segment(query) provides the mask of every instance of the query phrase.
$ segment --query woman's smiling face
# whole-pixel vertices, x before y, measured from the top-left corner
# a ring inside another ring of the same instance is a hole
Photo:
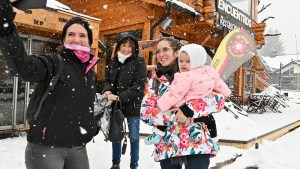
[[[76,23],[72,25],[67,29],[66,34],[64,41],[64,44],[72,44],[79,45],[87,47],[90,47],[89,43],[88,34],[86,30],[82,25]]]
[[[157,58],[157,61],[163,66],[169,66],[177,57],[178,51],[174,52],[174,49],[170,46],[170,42],[163,40],[158,43],[156,49],[158,49],[154,52]]]

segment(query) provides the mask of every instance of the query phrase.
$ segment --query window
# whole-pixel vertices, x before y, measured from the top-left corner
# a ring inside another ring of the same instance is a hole
[[[294,67],[291,68],[282,73],[283,76],[293,76],[294,74]]]
[[[244,83],[245,87],[244,91],[246,95],[247,94],[248,94],[256,92],[254,90],[253,84],[253,80],[255,75],[255,72],[250,70],[247,70],[246,72],[245,85]]]
[[[251,15],[251,1],[253,0],[226,0],[234,6],[241,10],[245,13],[249,15],[250,17]]]

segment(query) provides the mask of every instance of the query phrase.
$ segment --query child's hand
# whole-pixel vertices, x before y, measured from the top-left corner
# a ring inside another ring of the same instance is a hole
[[[157,106],[157,109],[160,113],[161,110],[159,106]]]
[[[176,114],[173,120],[174,121],[178,123],[186,123],[187,119],[188,119],[183,113],[180,109],[178,109]]]
[[[187,118],[186,122],[184,122],[188,125],[192,124],[193,122],[194,124],[194,119],[192,118]]]

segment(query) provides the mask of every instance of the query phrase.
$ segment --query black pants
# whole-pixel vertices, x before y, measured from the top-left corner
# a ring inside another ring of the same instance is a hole
[[[186,158],[186,163],[183,165],[185,165],[185,169],[207,169],[209,168],[210,160],[210,154],[197,154],[195,155],[191,155],[183,156],[181,157]],[[172,157],[174,158],[170,158],[162,160],[160,162],[161,169],[182,169],[183,164],[180,164],[172,162],[173,159],[176,159],[174,160],[175,162],[177,157]]]

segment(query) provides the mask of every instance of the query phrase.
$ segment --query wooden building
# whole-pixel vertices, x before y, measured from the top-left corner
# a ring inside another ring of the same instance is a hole
[[[258,0],[199,0],[100,0],[57,0],[68,6],[74,11],[102,19],[99,26],[99,34],[100,40],[109,51],[112,51],[116,36],[122,32],[130,32],[134,33],[138,40],[143,41],[144,46],[139,46],[148,65],[154,64],[155,60],[151,55],[151,51],[155,45],[150,43],[145,45],[145,41],[154,39],[158,39],[162,36],[172,36],[182,41],[182,43],[196,43],[204,46],[212,58],[222,39],[228,32],[236,27],[242,27],[253,34],[258,48],[264,45],[264,37],[265,23],[257,23],[258,13]],[[245,91],[252,92],[260,85],[260,89],[266,87],[261,84],[259,79],[267,79],[263,67],[256,57],[252,58],[253,66],[243,67],[239,68],[235,74],[235,78],[233,77],[228,81],[229,85],[234,91],[234,95],[244,96]],[[100,79],[104,76],[105,68],[105,64],[103,61],[99,66],[98,72]]]
[[[36,54],[48,52],[57,52],[57,49],[62,45],[61,36],[61,32],[66,22],[73,17],[79,15],[89,21],[91,25],[93,33],[93,40],[92,51],[97,58],[98,54],[99,24],[100,19],[95,18],[84,15],[65,9],[58,9],[50,7],[46,9],[41,9],[25,10],[25,14],[17,14],[15,20],[16,25],[24,44],[24,46],[28,54]],[[10,71],[5,65],[3,58],[0,56],[0,131],[5,130],[6,131],[12,129],[26,128],[25,113],[29,100],[29,95],[32,91],[33,85],[28,82],[23,81],[17,77],[13,77]]]
[[[93,28],[93,44],[92,48],[95,55],[100,57],[100,62],[97,66],[96,70],[100,82],[104,79],[105,70],[107,58],[110,57],[108,53],[112,50],[118,34],[124,32],[130,32],[134,34],[140,42],[141,54],[145,59],[149,69],[153,68],[152,64],[155,64],[155,57],[151,55],[155,47],[155,40],[163,36],[172,36],[180,40],[184,44],[193,43],[202,44],[212,58],[224,36],[231,30],[237,27],[242,27],[251,33],[255,39],[258,48],[264,45],[264,39],[265,23],[257,23],[258,13],[258,0],[152,0],[56,0],[66,6],[59,9],[53,8],[30,10],[26,10],[26,14],[16,16],[16,23],[23,39],[28,53],[35,53],[53,51],[61,44],[61,40],[60,36],[63,26],[67,20],[74,16],[79,15],[86,18],[91,24]],[[234,75],[227,80],[228,84],[234,91],[234,95],[244,96],[258,88],[263,89],[267,85],[260,81],[268,78],[265,74],[265,70],[258,57],[254,56],[249,63],[238,69]],[[30,84],[21,82],[14,76],[11,84],[14,88],[14,92],[10,94],[13,101],[13,106],[7,105],[8,110],[0,111],[0,129],[21,128],[17,125],[25,123],[24,114],[28,100],[30,91]],[[6,73],[0,74],[0,78],[8,75],[0,57],[0,69]],[[1,121],[2,116],[11,118],[10,122]],[[0,89],[2,84],[8,84],[6,78],[2,83],[0,79]],[[24,92],[18,93],[18,88],[25,88]],[[25,95],[19,104],[19,101],[21,96]],[[13,124],[9,127],[6,127],[9,123]],[[69,10],[63,10],[69,7]]]

